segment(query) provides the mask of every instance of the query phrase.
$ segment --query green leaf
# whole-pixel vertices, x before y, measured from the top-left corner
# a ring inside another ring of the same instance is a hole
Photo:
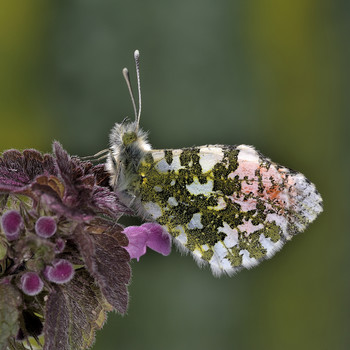
[[[102,327],[106,319],[106,312],[112,309],[86,270],[81,269],[77,271],[72,281],[66,284],[57,287],[49,296],[46,307],[44,330],[44,337],[45,339],[44,350],[54,349],[67,350],[82,350],[87,349],[92,346],[95,338],[95,332]]]
[[[8,343],[9,338],[16,336],[19,329],[19,321],[18,323],[19,312],[18,307],[21,303],[21,296],[18,290],[11,285],[10,284],[0,283],[0,349],[5,348]]]

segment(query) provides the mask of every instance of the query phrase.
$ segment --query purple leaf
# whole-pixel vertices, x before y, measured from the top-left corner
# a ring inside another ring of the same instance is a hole
[[[72,281],[66,284],[55,287],[53,292],[50,293],[47,301],[45,314],[46,318],[44,326],[44,337],[45,339],[44,350],[50,350],[55,349],[64,350],[68,350],[72,349],[79,350],[90,348],[94,341],[95,337],[95,331],[102,327],[106,319],[106,313],[110,308],[100,291],[94,283],[93,278],[84,270],[79,270]]]
[[[54,164],[53,156],[47,154],[43,155],[39,152],[35,150],[30,149],[23,151],[23,154],[17,150],[8,150],[3,153],[0,159],[0,190],[5,192],[14,191],[21,191],[28,185],[38,176],[44,174],[49,174],[56,175],[56,170]]]
[[[119,312],[123,314],[126,312],[128,303],[128,294],[127,287],[129,283],[131,275],[130,267],[128,263],[130,259],[128,252],[119,243],[125,239],[117,236],[124,236],[120,231],[116,230],[114,232],[97,234],[92,235],[85,232],[80,232],[76,234],[75,242],[77,241],[81,252],[84,258],[87,269],[97,282],[100,287],[103,294],[109,303]]]

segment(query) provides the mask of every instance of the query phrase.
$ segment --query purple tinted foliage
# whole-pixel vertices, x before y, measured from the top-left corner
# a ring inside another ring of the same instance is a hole
[[[114,309],[122,313],[126,312],[128,301],[128,293],[127,289],[131,274],[129,263],[130,258],[124,247],[129,243],[117,221],[123,214],[134,214],[131,210],[120,202],[117,196],[109,186],[109,176],[102,165],[93,166],[91,162],[85,162],[76,157],[69,156],[63,149],[57,141],[53,146],[53,154],[44,155],[34,150],[19,151],[15,150],[6,151],[0,157],[0,216],[2,216],[2,232],[7,233],[9,240],[0,242],[1,253],[0,278],[0,299],[7,302],[0,303],[0,314],[6,315],[6,323],[0,323],[0,348],[3,348],[2,338],[14,346],[15,339],[26,341],[29,335],[36,339],[44,327],[45,349],[57,348],[63,350],[75,348],[78,343],[82,349],[93,343],[95,330],[101,328],[108,312]],[[79,270],[76,274],[72,263],[79,265]],[[12,213],[5,213],[3,208],[11,208]],[[57,311],[66,306],[68,308],[62,313]],[[41,273],[45,278],[45,284],[40,278]],[[59,305],[50,302],[60,300]],[[62,337],[56,337],[60,329]],[[81,232],[78,241],[76,232]],[[105,265],[110,260],[111,266]]]
[[[24,194],[32,198],[36,202],[40,202],[56,213],[75,220],[86,221],[90,220],[97,214],[105,214],[117,219],[123,214],[132,214],[133,212],[119,201],[117,196],[108,186],[108,175],[101,165],[94,166],[89,162],[85,162],[76,157],[70,157],[58,142],[53,143],[53,155],[47,154],[43,155],[36,150],[26,150],[22,153],[16,150],[5,151],[0,158],[0,192]]]
[[[131,260],[132,259],[136,258],[139,262],[139,258],[146,253],[146,248],[148,247],[160,253],[165,256],[170,254],[171,250],[171,240],[169,235],[159,224],[155,223],[146,223],[140,226],[130,226],[125,228],[123,232],[128,236],[129,244],[125,249],[129,252]]]
[[[74,270],[73,265],[67,260],[63,259],[60,259],[53,261],[52,266],[47,266],[44,271],[44,274],[48,281],[56,283],[59,284],[67,283],[73,278],[74,274]]]
[[[35,228],[37,235],[43,238],[47,238],[51,237],[56,233],[57,227],[55,220],[51,217],[46,216],[42,216],[36,221]]]
[[[0,299],[6,301],[0,304],[0,314],[12,315],[12,319],[7,320],[10,330],[0,323],[0,335],[7,333],[4,339],[12,346],[16,338],[27,343],[29,335],[37,338],[44,328],[44,349],[68,350],[72,348],[85,349],[94,343],[95,330],[101,328],[108,312],[114,310],[124,314],[128,306],[128,286],[131,276],[130,257],[139,259],[148,247],[164,255],[170,254],[170,237],[158,224],[150,223],[137,227],[124,228],[117,221],[124,214],[135,215],[134,211],[122,203],[109,184],[109,175],[102,165],[93,166],[93,164],[67,154],[59,143],[54,142],[53,153],[44,155],[34,150],[19,151],[15,150],[6,151],[0,157],[0,210],[2,229],[8,239],[0,242],[1,253],[0,278]],[[10,208],[10,212],[4,212],[5,208]],[[79,266],[76,271],[73,266]]]
[[[10,241],[18,239],[20,234],[20,231],[23,227],[23,220],[20,214],[17,210],[9,210],[11,211],[7,211],[2,215],[1,220],[2,227],[5,234],[8,240]]]
[[[42,290],[44,285],[38,274],[34,272],[27,272],[21,276],[21,288],[24,293],[30,296],[33,296],[39,294]]]
[[[87,162],[83,162],[79,159],[75,157],[71,157],[65,152],[60,144],[55,142],[53,146],[57,167],[58,175],[62,178],[65,185],[65,192],[59,202],[51,199],[50,205],[54,205],[58,211],[62,212],[66,216],[84,221],[92,219],[95,215],[101,213],[118,219],[123,213],[133,213],[125,205],[121,204],[115,193],[108,188],[97,185],[105,180],[106,174],[102,172],[100,166],[93,167],[91,163]]]
[[[23,154],[17,150],[8,150],[3,153],[0,159],[0,192],[11,192],[18,193],[25,192],[26,187],[31,184],[36,177],[40,175],[47,174],[56,175],[56,169],[54,163],[54,158],[50,155],[47,154],[43,155],[39,152],[32,149],[23,151]]]
[[[95,232],[104,225],[99,219],[94,221],[88,231],[77,231],[75,239],[82,252],[86,267],[97,283],[106,299],[115,309],[121,313],[126,313],[128,302],[128,292],[126,286],[128,285],[131,275],[130,267],[128,263],[130,259],[129,255],[124,247],[129,243],[125,235],[121,233],[122,227],[115,224],[111,227],[105,226],[104,230],[99,234],[88,234],[88,232]]]
[[[53,291],[49,294],[46,306],[46,313],[48,316],[44,324],[44,338],[45,336],[44,350],[56,350],[86,349],[91,347],[94,341],[94,334],[93,330],[100,329],[103,325],[106,319],[106,307],[104,298],[91,275],[85,269],[78,269],[71,283],[53,286]]]

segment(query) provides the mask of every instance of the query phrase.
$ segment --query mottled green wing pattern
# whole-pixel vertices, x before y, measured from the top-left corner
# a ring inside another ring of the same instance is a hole
[[[314,186],[301,174],[273,163],[250,146],[227,146],[209,145],[177,150],[154,150],[147,152],[139,168],[139,174],[135,188],[135,193],[149,218],[157,221],[171,234],[180,249],[191,252],[198,263],[209,263],[214,274],[218,275],[225,273],[231,275],[243,267],[249,268],[256,265],[262,260],[270,257],[281,248],[285,241],[304,229],[322,211],[321,198]]]

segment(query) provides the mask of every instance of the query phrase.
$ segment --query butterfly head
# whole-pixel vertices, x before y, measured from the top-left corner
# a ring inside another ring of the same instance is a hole
[[[122,137],[122,141],[125,148],[126,147],[132,144],[136,141],[137,141],[138,137],[137,132],[135,131],[131,131],[127,132],[124,132]]]
[[[135,122],[130,122],[127,117],[122,123],[116,123],[113,128],[110,134],[110,145],[112,149],[116,144],[119,147],[128,147],[134,143],[138,141],[138,140],[142,135],[144,131],[140,130],[138,124]]]

